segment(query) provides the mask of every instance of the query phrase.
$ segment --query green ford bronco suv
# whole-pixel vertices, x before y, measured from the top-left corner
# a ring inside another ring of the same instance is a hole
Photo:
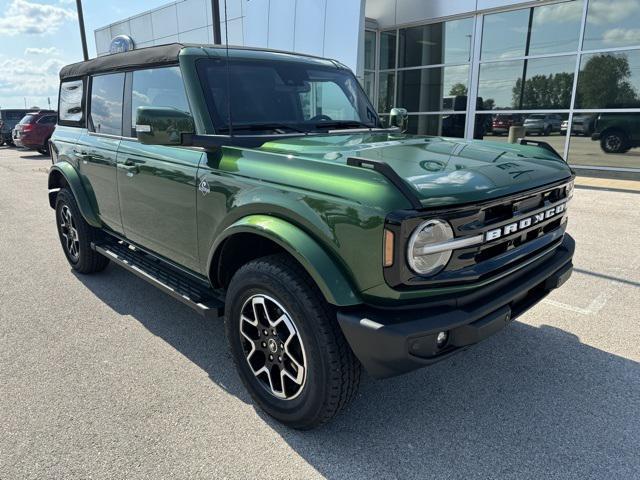
[[[110,55],[62,68],[58,124],[51,142],[53,163],[47,184],[62,247],[73,269],[86,274],[103,270],[110,261],[133,272],[208,317],[224,316],[228,341],[239,375],[257,404],[281,422],[299,429],[312,428],[330,419],[355,396],[362,366],[375,379],[392,376],[440,361],[497,332],[571,276],[574,241],[566,234],[567,206],[573,191],[573,173],[564,161],[544,142],[509,144],[404,134],[407,113],[397,108],[386,129],[353,74],[345,66],[331,60],[273,51],[173,44]]]

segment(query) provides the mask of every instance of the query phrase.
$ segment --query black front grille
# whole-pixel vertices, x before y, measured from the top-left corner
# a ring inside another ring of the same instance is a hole
[[[424,219],[436,217],[447,219],[452,226],[456,238],[469,237],[482,235],[483,243],[454,251],[449,262],[443,271],[434,276],[425,278],[418,276],[407,267],[406,262],[401,262],[385,270],[385,277],[390,285],[397,287],[423,287],[429,285],[444,285],[476,282],[513,268],[560,244],[565,230],[566,210],[547,218],[533,223],[536,216],[560,205],[565,205],[569,199],[566,181],[561,184],[538,190],[496,200],[480,205],[446,211],[423,213],[404,220],[398,226],[400,231],[396,238],[402,238],[406,242],[413,231]],[[503,235],[493,240],[487,238],[487,233],[517,223],[520,227],[520,222],[528,218],[532,218],[532,224]],[[405,253],[407,246],[405,242],[401,247]]]

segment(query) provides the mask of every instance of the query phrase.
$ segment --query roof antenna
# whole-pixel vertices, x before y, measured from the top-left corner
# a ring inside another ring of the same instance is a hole
[[[227,0],[224,0],[225,29],[225,36],[226,58],[226,72],[227,94],[227,102],[228,124],[228,129],[229,137],[233,135],[232,121],[231,110],[231,102],[230,79],[229,52],[228,31],[227,3]]]

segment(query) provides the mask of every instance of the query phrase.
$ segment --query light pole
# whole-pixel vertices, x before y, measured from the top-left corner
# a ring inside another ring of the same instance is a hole
[[[212,15],[213,21],[213,29],[214,39],[213,43],[217,45],[221,44],[220,17],[220,11],[219,0],[211,0]],[[225,20],[226,23],[226,17]]]
[[[85,61],[89,59],[87,45],[83,15],[82,2],[81,0],[76,0],[77,11],[78,17],[79,26],[83,52],[83,57]]]

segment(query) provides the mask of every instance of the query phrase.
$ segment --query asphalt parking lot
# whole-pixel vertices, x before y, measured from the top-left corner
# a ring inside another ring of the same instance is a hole
[[[305,434],[287,429],[256,410],[235,373],[220,322],[206,322],[187,307],[114,265],[94,276],[78,276],[71,271],[58,244],[53,211],[48,207],[46,182],[50,159],[37,154],[0,146],[0,479],[87,478],[267,478],[271,479],[352,478],[426,479],[547,478],[640,479],[640,189],[578,188],[570,208],[569,230],[577,242],[575,273],[565,285],[501,333],[449,361],[400,377],[378,382],[365,376],[357,400],[329,425]]]

